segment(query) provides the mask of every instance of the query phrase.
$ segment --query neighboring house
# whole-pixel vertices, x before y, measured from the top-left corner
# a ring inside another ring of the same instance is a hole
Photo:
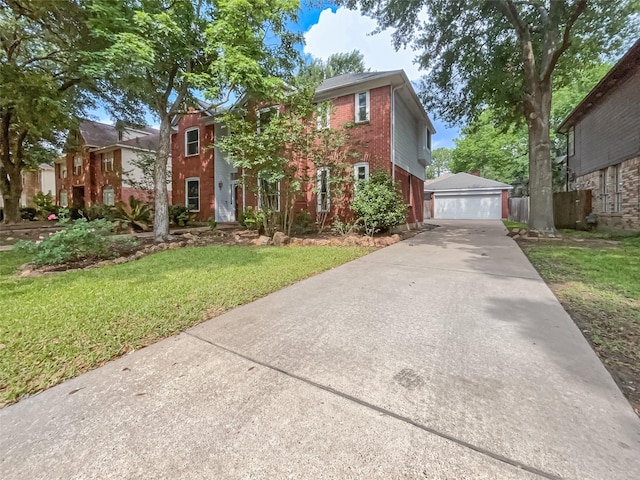
[[[159,131],[149,127],[139,128],[127,127],[117,128],[111,125],[88,120],[83,120],[80,125],[78,131],[71,136],[66,154],[55,161],[55,169],[57,200],[59,205],[80,208],[97,204],[112,206],[121,201],[127,202],[130,196],[143,200],[148,200],[148,191],[138,185],[146,180],[143,172],[135,163],[145,155],[155,156],[159,141]]]
[[[567,136],[567,150],[568,178],[571,189],[593,191],[593,213],[597,214],[600,225],[640,231],[640,39],[633,46],[568,116],[559,127],[559,131]]]
[[[430,206],[432,219],[502,219],[508,217],[508,193],[514,186],[465,173],[457,173],[428,183],[424,188],[426,203]]]
[[[431,161],[431,138],[435,130],[405,73],[399,70],[386,72],[372,72],[342,75],[325,80],[316,90],[314,100],[318,104],[330,102],[326,117],[318,118],[310,128],[341,128],[347,123],[354,148],[360,154],[353,162],[353,179],[367,179],[373,170],[384,170],[393,176],[400,186],[408,209],[408,223],[423,222],[423,188],[425,177],[425,168]],[[246,206],[259,206],[260,198],[248,182],[241,181],[250,173],[239,171],[227,162],[223,152],[216,147],[216,139],[225,134],[225,127],[219,123],[215,113],[200,105],[201,109],[177,119],[172,140],[173,202],[188,205],[201,221],[211,217],[222,222],[235,221]],[[307,210],[314,219],[327,193],[323,191],[327,184],[326,173],[310,171],[312,178],[318,177],[318,185],[315,193],[302,194],[296,202],[296,211]],[[280,195],[275,188],[269,195]]]
[[[55,204],[56,194],[56,188],[54,167],[47,164],[40,164],[36,170],[24,170],[22,173],[22,192],[20,202],[20,207],[34,207],[33,197],[40,192],[44,194],[51,194]],[[0,193],[0,208],[4,207],[3,197]]]

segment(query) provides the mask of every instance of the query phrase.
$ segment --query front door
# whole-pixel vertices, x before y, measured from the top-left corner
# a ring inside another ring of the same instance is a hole
[[[72,190],[72,207],[81,210],[85,208],[85,186],[74,186]]]

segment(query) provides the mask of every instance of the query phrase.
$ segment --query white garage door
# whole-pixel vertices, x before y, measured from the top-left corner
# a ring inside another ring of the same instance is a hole
[[[484,194],[462,195],[435,195],[434,206],[434,218],[439,219],[501,219],[502,215],[501,200],[501,194]]]

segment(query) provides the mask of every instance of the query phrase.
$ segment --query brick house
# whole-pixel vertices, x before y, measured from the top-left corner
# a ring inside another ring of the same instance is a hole
[[[72,206],[78,208],[99,204],[112,206],[121,201],[127,202],[130,196],[143,200],[148,200],[148,194],[144,189],[136,188],[131,182],[136,183],[142,181],[144,177],[141,169],[133,163],[143,155],[155,155],[159,140],[159,131],[149,127],[137,128],[127,127],[117,128],[111,125],[83,119],[77,131],[71,135],[67,152],[55,162],[56,195],[59,206]]]
[[[314,100],[317,104],[330,103],[326,118],[317,119],[317,129],[324,125],[339,129],[348,123],[350,136],[359,154],[353,161],[353,179],[367,179],[371,171],[384,170],[394,177],[402,190],[408,209],[408,223],[423,222],[423,188],[426,168],[431,158],[431,137],[435,130],[405,73],[400,71],[372,72],[342,75],[325,80],[316,90]],[[200,221],[212,217],[221,222],[234,222],[244,207],[260,205],[259,195],[251,185],[249,172],[239,171],[227,162],[224,154],[216,145],[216,139],[225,134],[225,127],[219,123],[219,118],[205,107],[177,119],[172,139],[173,203],[189,205]],[[318,193],[312,193],[312,189],[306,189],[295,204],[295,211],[307,210],[314,219],[320,205],[317,196],[323,194],[321,181],[318,175]],[[311,171],[311,177],[315,178],[316,172]]]
[[[578,105],[563,122],[557,130],[567,136],[568,181],[571,189],[580,190],[593,190],[593,213],[597,214],[599,225],[640,231],[640,39],[633,46]]]

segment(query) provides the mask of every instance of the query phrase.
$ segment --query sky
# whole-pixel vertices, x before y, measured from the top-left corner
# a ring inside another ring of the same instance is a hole
[[[290,24],[289,29],[304,34],[305,44],[302,48],[303,54],[327,60],[331,54],[349,52],[357,49],[363,54],[365,66],[373,71],[379,71],[403,69],[410,80],[416,82],[422,74],[414,63],[415,52],[409,49],[402,49],[396,52],[392,46],[391,31],[385,31],[375,35],[370,34],[377,26],[375,20],[362,15],[359,11],[353,11],[342,7],[338,8],[326,2],[324,7],[310,6],[308,0],[302,0],[301,4],[302,10],[299,15],[297,23]],[[427,112],[436,130],[432,144],[433,148],[445,147],[454,148],[453,139],[458,136],[458,128],[449,128],[435,116],[434,112]],[[95,113],[99,122],[112,123],[104,111],[100,110]],[[149,118],[149,124],[156,127],[153,120]]]

